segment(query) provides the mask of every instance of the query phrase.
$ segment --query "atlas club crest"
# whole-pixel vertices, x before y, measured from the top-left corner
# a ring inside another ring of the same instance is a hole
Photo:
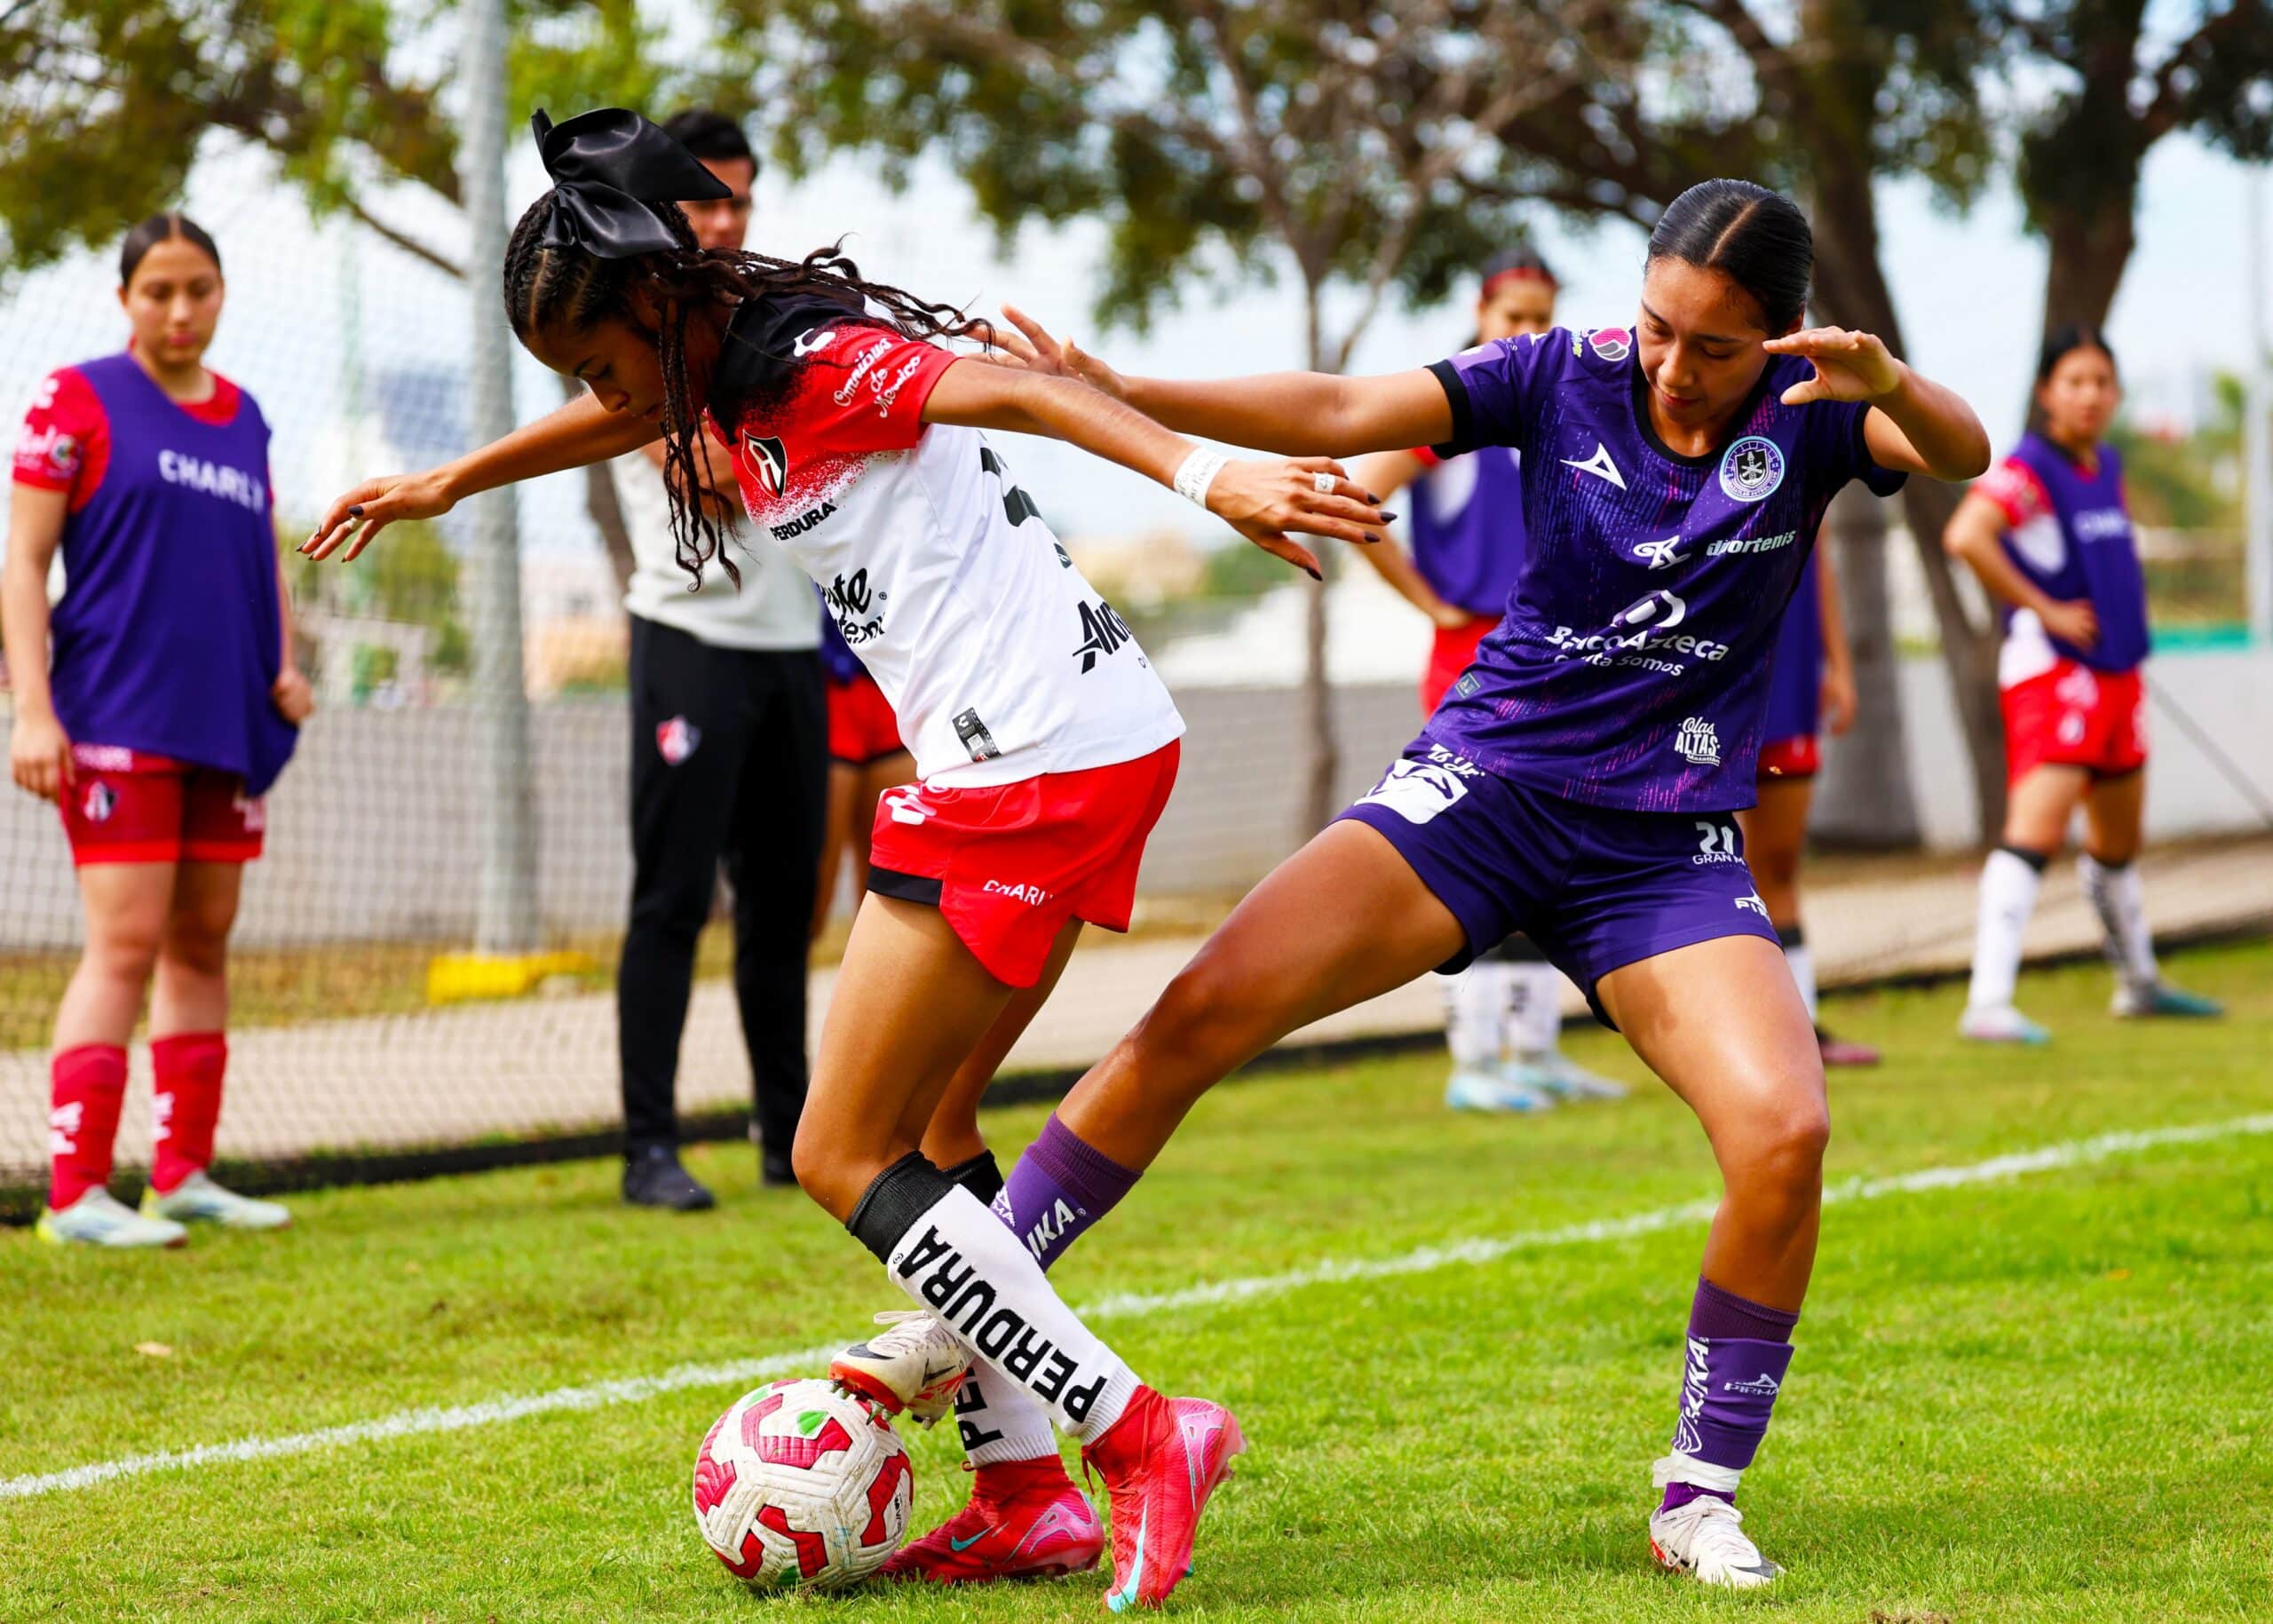
[[[777,437],[763,437],[754,434],[745,434],[741,441],[761,493],[770,497],[779,497],[786,494],[787,458],[785,444]]]

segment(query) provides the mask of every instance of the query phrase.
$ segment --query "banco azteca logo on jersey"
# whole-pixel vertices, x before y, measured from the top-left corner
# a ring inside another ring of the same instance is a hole
[[[1101,598],[1093,605],[1084,601],[1079,605],[1080,626],[1083,640],[1072,653],[1081,661],[1081,671],[1085,674],[1092,670],[1100,656],[1110,656],[1134,638],[1127,624],[1108,602]]]
[[[743,437],[743,447],[759,489],[768,497],[778,498],[786,493],[788,460],[784,443],[780,438],[747,433]]]
[[[1586,635],[1567,625],[1557,625],[1544,640],[1559,652],[1558,658],[1576,658],[1598,666],[1630,666],[1666,675],[1677,675],[1688,669],[1691,658],[1718,662],[1730,653],[1727,643],[1681,630],[1691,613],[1685,598],[1663,588],[1645,595],[1613,616],[1605,630]]]

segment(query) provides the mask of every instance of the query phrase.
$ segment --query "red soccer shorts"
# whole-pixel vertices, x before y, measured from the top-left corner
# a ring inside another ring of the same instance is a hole
[[[1811,734],[1764,742],[1757,756],[1756,779],[1810,779],[1820,772],[1821,755],[1819,740]]]
[[[1450,687],[1472,662],[1481,641],[1500,624],[1498,615],[1476,619],[1455,630],[1437,629],[1419,690],[1424,716],[1432,714]]]
[[[892,708],[874,679],[864,674],[847,683],[827,683],[828,749],[832,761],[859,767],[906,750]]]
[[[936,906],[989,974],[1014,987],[1036,984],[1059,932],[1073,918],[1120,932],[1128,929],[1144,845],[1174,788],[1181,746],[1173,742],[1143,757],[1111,765],[980,788],[943,788],[912,783],[882,796],[873,832],[869,889],[883,896]]]
[[[2002,690],[2000,699],[2005,729],[2008,785],[2016,783],[2037,765],[2051,764],[2083,767],[2097,779],[2124,776],[2142,767],[2147,756],[2143,725],[2144,689],[2140,670],[2107,674],[2063,658],[2053,669]]]
[[[244,863],[261,855],[265,832],[265,805],[260,798],[245,796],[240,776],[124,748],[80,743],[73,746],[75,780],[63,788],[59,804],[75,866],[143,862]]]

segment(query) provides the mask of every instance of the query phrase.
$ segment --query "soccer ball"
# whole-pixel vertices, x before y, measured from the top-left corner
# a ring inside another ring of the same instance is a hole
[[[880,1406],[826,1380],[776,1382],[743,1396],[709,1429],[698,1453],[693,1477],[693,1510],[704,1539],[727,1569],[753,1588],[795,1587],[833,1588],[858,1582],[876,1573],[906,1538],[914,1487],[909,1455]]]

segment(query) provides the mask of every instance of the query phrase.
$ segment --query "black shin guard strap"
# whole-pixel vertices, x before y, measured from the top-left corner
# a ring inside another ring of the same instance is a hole
[[[954,1166],[940,1169],[947,1178],[969,1190],[982,1202],[990,1204],[1004,1187],[1005,1180],[992,1150],[988,1149]]]
[[[955,1187],[954,1180],[930,1163],[920,1153],[910,1153],[879,1174],[859,1200],[846,1224],[848,1231],[883,1262],[888,1262],[894,1248],[920,1218]]]

